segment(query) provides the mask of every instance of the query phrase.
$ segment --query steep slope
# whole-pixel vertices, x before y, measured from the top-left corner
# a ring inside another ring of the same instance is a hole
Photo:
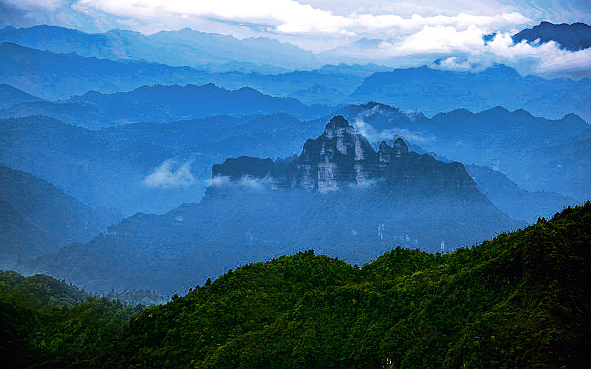
[[[577,202],[573,199],[559,194],[555,192],[539,191],[532,192],[526,191],[510,180],[503,174],[488,167],[473,165],[469,165],[465,168],[477,184],[479,190],[489,198],[494,205],[514,219],[522,219],[528,221],[529,224],[535,223],[538,218],[549,218],[558,210],[568,206],[575,206]]]
[[[6,267],[20,259],[27,260],[55,251],[68,243],[77,242],[86,242],[109,225],[118,221],[122,218],[121,214],[114,210],[100,209],[92,209],[69,196],[51,184],[24,172],[0,166],[0,198],[2,206],[2,243],[0,247],[0,252],[3,263],[2,267]]]
[[[33,102],[41,100],[40,98],[36,97],[18,89],[6,84],[0,84],[0,109],[6,109],[18,104],[26,102]]]
[[[442,163],[428,155],[409,152],[403,140],[396,140],[392,147],[384,142],[376,153],[366,139],[338,115],[328,123],[323,134],[316,139],[307,141],[299,157],[276,160],[241,157],[213,167],[213,178],[204,198],[199,204],[186,204],[161,216],[141,214],[128,218],[85,245],[74,245],[20,266],[25,270],[47,273],[66,278],[90,290],[104,291],[113,288],[136,288],[158,290],[167,295],[190,287],[235,266],[305,249],[312,245],[320,252],[359,264],[367,262],[385,251],[400,245],[434,251],[445,251],[481,240],[523,224],[514,221],[494,207],[477,188],[461,163]]]

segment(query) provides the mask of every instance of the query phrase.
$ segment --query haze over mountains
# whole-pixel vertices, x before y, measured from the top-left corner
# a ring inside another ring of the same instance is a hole
[[[245,157],[230,159],[213,167],[213,179],[201,203],[184,205],[161,216],[138,214],[109,229],[86,245],[74,245],[24,264],[21,268],[63,276],[90,290],[128,289],[132,287],[150,289],[169,295],[181,286],[185,288],[220,274],[230,265],[238,265],[267,257],[296,252],[314,243],[318,252],[338,257],[357,264],[365,263],[398,244],[433,251],[446,251],[449,245],[470,244],[488,238],[498,232],[525,224],[512,220],[500,211],[480,192],[461,163],[442,163],[428,155],[409,152],[405,142],[398,138],[391,147],[384,141],[376,153],[363,135],[358,132],[341,116],[335,116],[326,126],[324,133],[317,138],[306,142],[299,157],[276,161]]]
[[[95,55],[100,50],[109,50],[105,34],[91,35],[58,27],[39,26],[26,29],[7,29],[0,34],[3,73],[0,76],[0,83],[6,83],[38,97],[51,100],[65,99],[94,90],[105,93],[133,90],[144,85],[180,85],[213,83],[226,89],[235,90],[248,86],[270,96],[296,98],[306,104],[318,103],[332,105],[344,103],[365,103],[372,100],[394,105],[403,109],[419,109],[429,116],[458,108],[466,108],[475,112],[501,105],[511,110],[523,108],[536,115],[557,119],[568,113],[575,113],[587,120],[591,120],[591,111],[587,102],[591,97],[591,83],[587,77],[575,81],[568,79],[549,80],[532,76],[523,77],[513,68],[494,64],[489,68],[460,69],[460,71],[447,70],[445,59],[430,60],[423,68],[388,68],[374,64],[346,66],[307,66],[302,63],[299,71],[242,70],[236,67],[224,72],[211,71],[187,62],[164,64],[156,59],[135,59],[131,62],[112,55]],[[184,37],[194,31],[185,30],[160,34],[176,41],[166,43],[167,47],[129,41],[134,51],[126,54],[137,55],[142,52],[152,55],[188,55],[188,59],[195,60],[187,50],[202,50],[194,44],[202,45],[201,38]],[[585,27],[576,38],[573,30],[581,25],[559,25],[546,32],[552,40],[559,40],[566,31],[571,36],[570,40],[584,50],[586,40],[591,34]],[[224,54],[225,45],[207,52],[229,61],[232,56]],[[288,55],[292,59],[289,52],[253,52],[249,55]],[[241,40],[244,49],[249,51],[248,40]],[[120,45],[113,41],[116,50],[123,50]],[[427,96],[430,102],[428,106],[422,103]],[[148,37],[135,34],[131,39]],[[548,24],[544,23],[538,29],[546,29]],[[524,30],[524,35],[535,34]]]
[[[13,268],[19,260],[24,260],[40,256],[50,252],[55,252],[69,243],[76,242],[85,242],[91,239],[97,233],[105,230],[107,226],[122,219],[123,215],[113,209],[93,209],[83,204],[59,190],[54,186],[29,174],[0,165],[0,186],[1,226],[2,230],[0,241],[0,268]]]
[[[282,43],[274,39],[266,38],[249,38],[241,40],[225,35],[195,31],[188,28],[177,31],[163,31],[147,36],[135,31],[114,30],[99,34],[89,34],[75,30],[61,27],[41,25],[28,28],[6,28],[0,32],[0,42],[8,41],[32,48],[63,54],[74,53],[81,56],[124,61],[139,61],[162,64],[179,67],[187,66],[195,68],[216,71],[240,71],[274,73],[301,68],[320,67],[320,61],[312,52],[303,50],[291,44]]]
[[[94,35],[62,28],[44,26],[0,31],[0,164],[40,183],[37,198],[69,198],[48,204],[45,215],[73,207],[80,216],[71,221],[60,215],[55,221],[72,225],[67,234],[22,211],[21,206],[3,198],[4,225],[12,237],[3,250],[22,272],[44,272],[79,283],[90,290],[129,289],[156,289],[170,295],[250,261],[259,261],[309,248],[361,264],[398,245],[446,252],[490,237],[591,198],[590,79],[553,79],[522,75],[504,64],[466,71],[446,70],[446,60],[438,60],[424,67],[394,69],[378,65],[321,65],[315,56],[291,46],[266,39],[238,39],[186,30],[144,36],[138,33],[115,31]],[[266,62],[252,59],[274,48],[276,54]],[[122,218],[118,211],[129,217],[105,230],[105,226]],[[518,36],[533,43],[530,32]],[[101,213],[96,207],[118,209]],[[236,49],[234,61],[226,51]]]

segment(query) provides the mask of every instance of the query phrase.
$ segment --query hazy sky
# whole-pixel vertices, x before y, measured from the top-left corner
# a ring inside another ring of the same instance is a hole
[[[444,61],[440,66],[458,69],[501,62],[527,69],[534,73],[550,73],[554,70],[577,70],[591,65],[591,52],[566,52],[551,44],[540,47],[511,44],[510,35],[522,29],[532,27],[544,20],[556,23],[591,22],[591,0],[488,0],[475,2],[471,0],[441,1],[423,0],[399,1],[364,0],[205,0],[0,0],[3,24],[22,26],[37,24],[49,24],[75,28],[88,32],[103,32],[115,28],[136,30],[148,35],[163,30],[178,30],[186,27],[201,31],[235,35],[239,38],[265,36],[287,41],[317,53],[339,47],[343,57],[371,60],[379,63],[388,61],[419,60],[427,54],[429,59],[438,56]],[[484,43],[482,36],[495,32],[499,33],[492,43]]]

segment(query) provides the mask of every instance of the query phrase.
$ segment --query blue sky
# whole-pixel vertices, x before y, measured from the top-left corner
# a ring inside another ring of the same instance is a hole
[[[591,22],[591,0],[558,1],[554,0],[488,0],[476,2],[467,0],[433,2],[429,0],[393,1],[367,0],[251,0],[192,0],[0,0],[6,6],[1,20],[4,25],[29,26],[35,24],[50,24],[79,29],[86,32],[104,32],[114,28],[135,30],[148,35],[163,30],[178,30],[186,27],[201,31],[232,35],[238,38],[251,37],[268,37],[292,43],[304,49],[319,53],[336,48],[338,57],[343,61],[360,62],[368,61],[395,66],[405,66],[423,63],[427,60],[442,59],[441,67],[453,69],[474,69],[501,62],[514,66],[523,73],[559,76],[575,73],[591,65],[591,51],[567,52],[552,44],[535,47],[530,45],[513,45],[509,36],[522,29],[529,28],[545,20],[555,23]],[[485,44],[481,36],[497,32],[495,41]]]

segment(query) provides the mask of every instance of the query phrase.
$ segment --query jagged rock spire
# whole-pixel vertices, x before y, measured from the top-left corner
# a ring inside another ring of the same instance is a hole
[[[408,147],[404,140],[401,138],[397,138],[393,144],[392,151],[393,149],[394,156],[398,158],[403,156],[404,155],[408,154]]]

